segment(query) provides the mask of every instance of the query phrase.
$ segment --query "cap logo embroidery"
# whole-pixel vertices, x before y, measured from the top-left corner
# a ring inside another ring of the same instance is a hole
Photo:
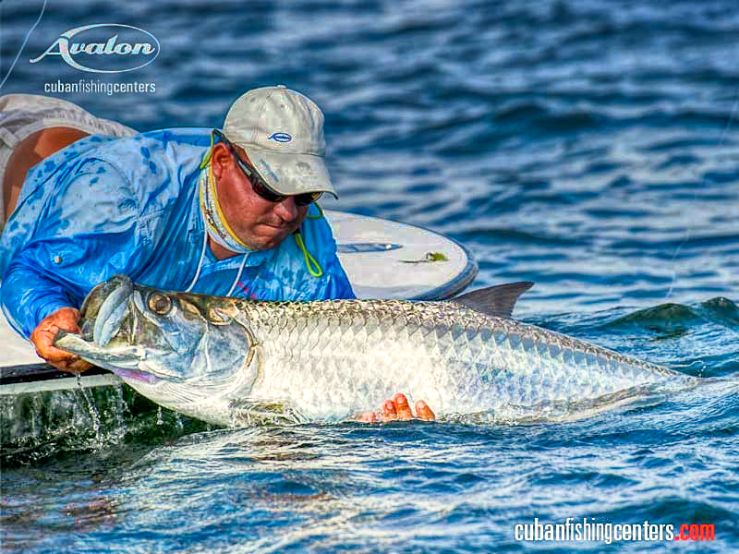
[[[286,143],[291,141],[292,140],[292,136],[290,134],[282,132],[274,132],[269,138],[269,140],[273,140],[277,142]]]

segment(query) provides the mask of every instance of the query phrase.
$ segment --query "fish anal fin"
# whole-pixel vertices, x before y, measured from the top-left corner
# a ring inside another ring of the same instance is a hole
[[[489,315],[501,317],[511,317],[516,302],[521,295],[532,287],[535,283],[528,281],[498,285],[476,290],[452,299],[452,301],[472,309]]]

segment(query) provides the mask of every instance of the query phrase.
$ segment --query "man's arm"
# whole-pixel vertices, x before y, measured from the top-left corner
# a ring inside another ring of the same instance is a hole
[[[58,329],[76,330],[76,310],[91,287],[116,273],[131,273],[142,255],[141,238],[137,228],[139,212],[135,195],[126,180],[110,164],[97,160],[89,160],[81,165],[73,177],[55,184],[59,192],[43,202],[43,206],[26,206],[42,218],[36,225],[33,233],[11,259],[4,276],[0,296],[3,310],[12,326],[26,337],[31,337],[39,353],[51,363],[58,366],[61,353],[50,345]]]

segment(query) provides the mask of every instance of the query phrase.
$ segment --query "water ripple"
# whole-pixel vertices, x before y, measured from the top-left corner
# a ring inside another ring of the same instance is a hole
[[[105,2],[78,0],[48,13],[28,42],[27,55],[43,52],[62,29],[108,20],[143,27],[157,36],[163,48],[156,62],[136,72],[136,80],[157,82],[155,96],[67,95],[94,113],[146,130],[176,125],[220,126],[227,105],[244,89],[282,82],[315,98],[325,111],[330,168],[342,199],[331,207],[428,226],[464,242],[480,263],[477,286],[527,279],[538,283],[517,305],[522,319],[709,379],[703,385],[572,423],[522,425],[468,424],[273,427],[220,431],[165,413],[158,424],[155,410],[119,396],[100,400],[98,433],[84,400],[73,395],[1,406],[3,449],[1,537],[4,551],[60,552],[247,551],[520,551],[534,548],[513,539],[514,524],[585,516],[613,522],[715,522],[718,541],[697,545],[706,552],[737,550],[737,417],[739,249],[739,126],[732,118],[739,89],[739,14],[733,1],[527,0],[492,4],[483,0],[327,2],[314,0],[205,3],[201,0]],[[40,93],[46,80],[78,81],[79,73],[51,57],[38,64],[19,63],[3,91]],[[2,2],[3,64],[14,55],[41,2]],[[663,550],[665,544],[621,543],[625,551]],[[546,545],[599,551],[602,544]]]

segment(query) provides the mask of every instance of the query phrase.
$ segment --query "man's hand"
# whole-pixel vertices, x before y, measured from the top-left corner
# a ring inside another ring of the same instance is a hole
[[[54,347],[53,342],[59,330],[77,333],[81,332],[78,323],[80,314],[77,309],[70,307],[63,307],[51,314],[41,321],[31,335],[31,341],[34,345],[38,355],[51,365],[61,370],[76,373],[80,373],[92,367],[89,363],[82,360],[77,356]]]
[[[415,418],[405,395],[401,393],[396,393],[392,399],[385,401],[381,409],[376,412],[370,411],[359,414],[356,418],[357,421],[365,423],[375,423],[393,421],[405,421],[415,419],[426,421],[431,421],[435,420],[435,414],[422,399],[416,403],[416,415]]]

